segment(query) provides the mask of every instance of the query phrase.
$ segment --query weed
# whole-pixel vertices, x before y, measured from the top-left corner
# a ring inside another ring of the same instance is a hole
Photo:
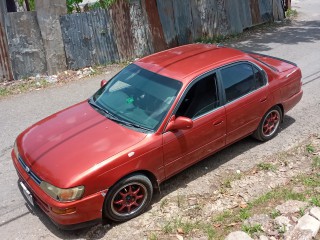
[[[228,210],[225,211],[216,216],[212,221],[215,222],[223,222],[226,220],[224,219],[230,218],[233,214]]]
[[[282,214],[277,210],[273,210],[270,214],[270,216],[273,220],[274,219]]]
[[[251,235],[258,232],[262,231],[261,226],[260,224],[256,224],[252,226],[246,225],[242,225],[242,230],[250,235]]]
[[[320,177],[318,176],[300,176],[299,179],[305,186],[310,187],[316,187],[320,185]]]
[[[156,234],[155,233],[151,233],[148,238],[150,240],[157,240],[158,238]]]
[[[173,222],[166,222],[162,229],[164,233],[172,233],[174,228],[173,224],[171,223]]]
[[[314,206],[320,207],[320,196],[315,196],[317,197],[312,197],[310,201]]]
[[[291,8],[287,10],[285,14],[287,18],[293,18],[298,16],[298,14],[297,10],[293,9],[292,10]]]
[[[319,156],[315,156],[314,158],[313,156],[312,162],[313,160],[312,165],[314,168],[318,168],[319,170],[320,166],[320,157]]]
[[[300,208],[299,210],[299,214],[301,217],[305,215],[305,212],[306,208]]]
[[[215,239],[216,235],[216,232],[211,225],[208,225],[204,227],[204,230],[207,234],[209,240]]]
[[[231,184],[232,180],[230,179],[225,179],[223,183],[222,184],[223,187],[227,188],[231,188]]]
[[[286,231],[286,226],[282,225],[284,226],[279,226],[278,231],[279,234],[284,234]]]
[[[306,144],[306,151],[309,153],[314,153],[315,152],[315,148],[312,144],[308,144],[307,146]]]
[[[270,163],[260,163],[257,165],[260,170],[273,171],[277,170],[276,169],[276,166]]]
[[[239,216],[240,219],[243,220],[248,219],[250,217],[250,213],[248,208],[243,208],[245,209],[240,209]]]
[[[160,203],[160,210],[162,211],[168,204],[168,199],[163,199]]]

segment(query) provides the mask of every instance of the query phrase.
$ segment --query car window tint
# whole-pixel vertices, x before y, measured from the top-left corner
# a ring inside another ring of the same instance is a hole
[[[183,116],[191,118],[195,118],[204,114],[211,111],[216,108],[220,105],[218,94],[216,75],[212,74],[200,80],[196,83],[189,89],[176,113],[176,116]]]
[[[250,92],[256,89],[256,82],[255,77],[253,71],[252,64],[242,63],[238,64],[222,69],[221,72],[222,79],[226,95],[226,99],[228,103],[240,97],[245,95]]]
[[[266,82],[265,78],[263,74],[257,67],[253,66],[253,69],[256,82],[256,88],[259,88],[265,85],[266,83]]]

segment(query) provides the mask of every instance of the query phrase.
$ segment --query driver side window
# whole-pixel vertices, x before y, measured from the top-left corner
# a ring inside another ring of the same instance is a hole
[[[220,104],[218,93],[216,74],[211,75],[207,76],[197,82],[189,89],[176,113],[176,117],[181,116],[187,117],[193,119],[205,114],[217,108]]]

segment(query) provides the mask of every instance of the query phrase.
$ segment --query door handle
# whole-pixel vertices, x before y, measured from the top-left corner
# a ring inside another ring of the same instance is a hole
[[[260,100],[261,103],[266,101],[267,99],[267,97],[265,97],[261,99]]]
[[[212,124],[215,126],[217,126],[223,123],[223,120],[219,120],[215,122]]]

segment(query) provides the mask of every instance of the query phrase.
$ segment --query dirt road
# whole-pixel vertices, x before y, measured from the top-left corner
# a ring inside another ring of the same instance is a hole
[[[251,138],[247,138],[215,155],[186,170],[177,176],[169,180],[162,185],[162,195],[155,198],[151,210],[140,217],[126,223],[114,226],[110,229],[102,228],[97,231],[97,227],[71,232],[64,232],[59,230],[40,212],[35,215],[30,212],[17,186],[17,176],[11,161],[10,153],[15,138],[20,132],[31,124],[50,114],[88,97],[98,88],[101,77],[73,82],[61,87],[51,88],[10,97],[0,101],[0,121],[1,125],[0,146],[0,187],[1,191],[0,198],[0,235],[2,239],[55,239],[64,238],[81,239],[94,237],[108,239],[138,239],[144,236],[140,226],[153,219],[151,214],[155,214],[155,222],[157,218],[155,209],[161,204],[161,199],[194,194],[205,195],[206,193],[214,191],[220,179],[230,173],[235,173],[238,169],[242,172],[263,161],[266,156],[283,151],[306,139],[311,134],[320,132],[320,99],[319,95],[320,83],[320,2],[316,0],[293,1],[293,6],[299,13],[299,18],[290,25],[271,30],[262,34],[258,33],[247,40],[232,44],[236,47],[243,49],[281,57],[297,63],[301,67],[303,74],[303,84],[304,95],[302,100],[285,118],[278,136],[269,142],[261,144]],[[110,78],[119,68],[102,77]]]

